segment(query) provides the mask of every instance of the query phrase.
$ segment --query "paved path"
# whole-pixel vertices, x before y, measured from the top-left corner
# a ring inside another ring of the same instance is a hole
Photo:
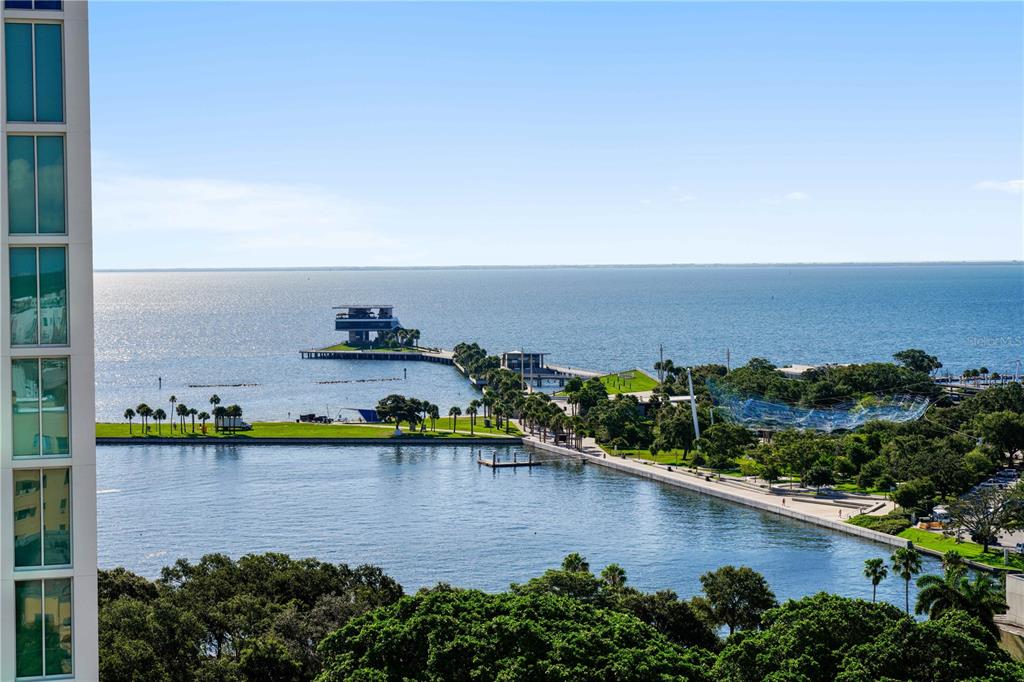
[[[806,495],[794,495],[785,489],[776,488],[771,492],[750,483],[725,477],[719,479],[703,473],[695,474],[688,470],[609,455],[590,438],[584,438],[582,450],[578,450],[542,443],[537,435],[526,433],[522,440],[527,445],[572,457],[581,458],[588,462],[728,500],[734,502],[893,546],[902,546],[907,542],[903,539],[845,523],[850,516],[859,513],[884,514],[895,508],[892,502],[878,498],[854,496],[834,498],[819,498]]]

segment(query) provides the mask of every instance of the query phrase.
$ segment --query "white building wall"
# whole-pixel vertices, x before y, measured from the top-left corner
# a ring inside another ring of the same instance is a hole
[[[97,629],[94,358],[88,28],[88,5],[82,0],[65,0],[63,11],[3,10],[4,19],[46,20],[63,23],[64,89],[65,123],[7,123],[4,87],[0,87],[0,127],[0,192],[3,196],[0,265],[0,448],[0,682],[15,680],[14,581],[42,578],[73,577],[72,623],[74,680],[98,681]],[[8,247],[12,245],[52,245],[68,247],[68,291],[69,341],[68,347],[12,348],[10,342]],[[62,133],[65,137],[67,235],[8,235],[6,140],[7,133]],[[27,570],[13,568],[13,471],[19,468],[38,469],[50,466],[71,467],[72,569]],[[11,431],[11,358],[49,356],[69,358],[70,457],[13,459]],[[0,79],[5,72],[3,34],[0,30]]]

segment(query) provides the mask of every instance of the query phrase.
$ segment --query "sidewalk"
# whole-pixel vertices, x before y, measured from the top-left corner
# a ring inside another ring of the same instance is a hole
[[[526,432],[523,438],[524,445],[545,451],[553,452],[595,464],[734,502],[740,504],[864,538],[895,547],[906,546],[905,539],[845,523],[850,516],[860,513],[884,514],[894,509],[892,501],[857,498],[813,498],[792,495],[788,490],[776,488],[770,493],[765,489],[754,488],[748,483],[735,482],[725,478],[706,480],[705,474],[694,474],[687,470],[608,455],[593,439],[585,438],[581,450],[541,442],[538,436]]]

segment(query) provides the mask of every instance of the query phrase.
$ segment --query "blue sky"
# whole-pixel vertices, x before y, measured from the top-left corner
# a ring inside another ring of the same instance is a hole
[[[1020,3],[414,4],[93,2],[90,9],[94,188],[95,263],[98,268],[889,261],[1024,259],[1021,188],[1024,162],[1024,12]]]

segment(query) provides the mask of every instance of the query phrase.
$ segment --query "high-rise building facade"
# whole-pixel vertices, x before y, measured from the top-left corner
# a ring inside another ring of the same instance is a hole
[[[97,627],[94,390],[90,129],[87,3],[77,0],[3,0],[3,30],[0,34],[2,201],[0,276],[0,559],[0,681],[56,679],[98,680]]]

